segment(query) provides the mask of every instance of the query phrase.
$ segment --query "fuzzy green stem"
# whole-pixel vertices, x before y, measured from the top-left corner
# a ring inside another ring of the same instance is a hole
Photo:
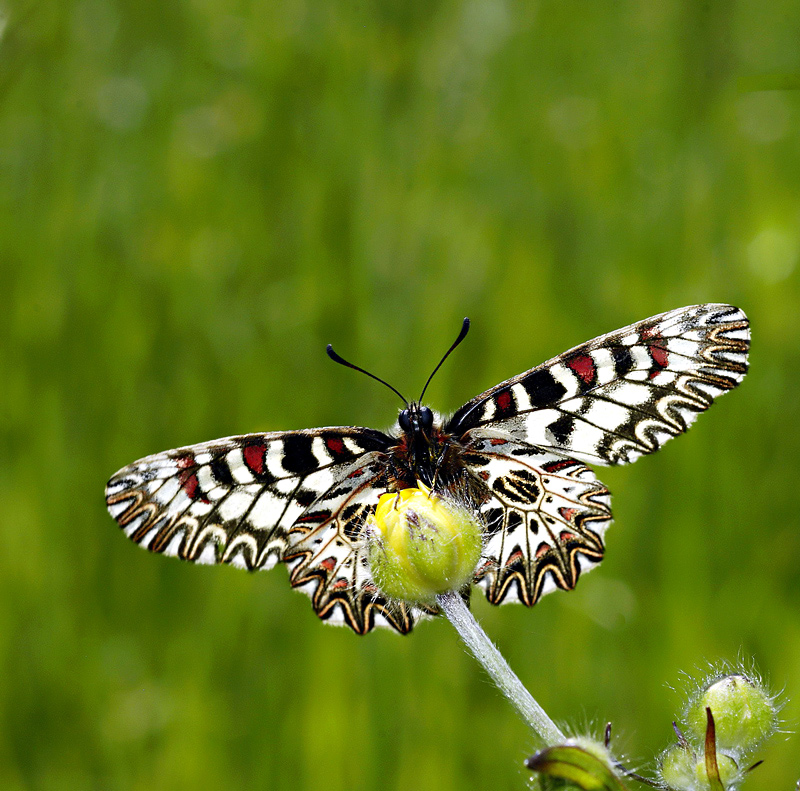
[[[511,669],[502,655],[477,622],[460,595],[453,590],[436,596],[436,600],[465,643],[473,654],[520,715],[546,746],[562,744],[567,740],[565,736],[531,695]]]

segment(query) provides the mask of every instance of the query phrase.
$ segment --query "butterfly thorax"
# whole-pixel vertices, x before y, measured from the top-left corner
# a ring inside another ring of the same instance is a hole
[[[417,480],[434,489],[446,487],[452,489],[457,482],[453,479],[462,477],[463,465],[459,462],[462,449],[452,436],[437,425],[432,410],[413,401],[408,407],[399,413],[398,423],[402,432],[392,453],[395,463],[395,485],[399,488],[417,485]]]
[[[402,466],[405,470],[400,469],[399,483],[414,486],[417,479],[431,487],[436,468],[439,445],[437,434],[441,432],[434,430],[434,416],[431,409],[416,402],[411,402],[406,409],[401,410],[398,417],[398,423],[402,432],[398,446],[399,455],[398,460],[404,462]]]

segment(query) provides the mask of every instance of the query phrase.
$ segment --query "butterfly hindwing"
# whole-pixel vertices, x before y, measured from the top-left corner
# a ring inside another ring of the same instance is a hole
[[[364,529],[367,521],[374,512],[380,497],[389,487],[386,459],[381,454],[370,454],[343,469],[339,481],[321,496],[305,514],[294,522],[283,560],[290,568],[290,581],[293,586],[309,594],[317,616],[331,623],[344,624],[363,635],[375,626],[388,626],[402,633],[410,631],[416,621],[434,611],[387,600],[374,585],[369,567]]]
[[[483,428],[501,431],[532,444],[548,447],[593,464],[623,464],[658,449],[666,440],[685,431],[700,412],[708,408],[716,397],[738,385],[746,373],[749,330],[747,319],[742,311],[729,305],[707,304],[677,309],[645,320],[582,344],[542,365],[498,385],[461,406],[444,428],[458,437],[470,429]]]
[[[547,449],[497,435],[474,438],[463,458],[470,471],[484,482],[490,496],[480,509],[486,523],[486,536],[483,555],[477,578],[492,604],[517,601],[531,606],[543,595],[557,588],[568,590],[574,588],[581,573],[602,561],[604,551],[603,535],[611,519],[609,493],[590,469],[581,463]]]

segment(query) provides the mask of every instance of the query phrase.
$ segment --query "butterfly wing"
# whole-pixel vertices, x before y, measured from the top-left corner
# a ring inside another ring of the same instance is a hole
[[[169,451],[141,459],[117,472],[109,482],[105,493],[109,511],[131,539],[147,549],[199,563],[226,563],[251,570],[272,568],[278,561],[290,565],[290,583],[310,595],[316,614],[332,623],[345,623],[362,634],[376,625],[388,626],[407,633],[421,612],[386,602],[372,584],[361,538],[364,523],[387,486],[385,453],[394,440],[378,431],[353,427],[242,435]]]
[[[603,535],[611,519],[609,492],[589,468],[579,462],[547,449],[516,440],[498,436],[476,440],[463,456],[464,463],[484,484],[491,495],[480,508],[486,524],[486,536],[481,565],[475,579],[484,588],[488,600],[494,604],[519,601],[530,607],[543,595],[557,588],[568,590],[574,588],[582,571],[588,570],[601,561],[604,553]]]
[[[471,438],[477,438],[483,430],[499,430],[516,439],[554,449],[576,459],[595,464],[624,464],[660,448],[668,439],[686,431],[698,414],[708,408],[716,397],[738,385],[746,373],[750,326],[744,313],[736,307],[718,304],[706,304],[677,309],[645,320],[589,341],[539,366],[494,387],[462,406],[446,424],[445,430],[461,438],[468,431]]]
[[[463,462],[486,486],[488,497],[480,507],[488,525],[483,564],[476,575],[492,604],[518,600],[530,606],[549,590],[574,588],[580,575],[601,561],[604,552],[603,534],[611,519],[609,493],[582,462],[621,465],[656,450],[670,438],[686,431],[698,414],[710,406],[714,398],[738,385],[746,373],[749,330],[745,313],[728,305],[707,304],[673,310],[589,341],[474,398],[455,413],[444,427],[464,444]]]

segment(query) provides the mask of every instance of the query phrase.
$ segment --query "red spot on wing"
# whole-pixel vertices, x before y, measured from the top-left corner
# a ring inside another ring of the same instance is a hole
[[[578,509],[574,508],[563,507],[559,509],[559,514],[567,521],[572,521],[573,517],[578,513]]]
[[[567,365],[584,383],[589,384],[593,382],[596,376],[596,366],[594,361],[589,355],[579,355],[567,361]]]
[[[489,559],[479,566],[475,573],[474,578],[476,581],[480,579],[491,569],[495,566],[495,562],[493,560]]]
[[[651,357],[656,365],[661,368],[666,368],[668,364],[668,352],[663,346],[654,344],[649,347]]]
[[[336,558],[333,556],[329,556],[331,557],[326,558],[319,563],[319,566],[329,572],[333,570],[336,566]]]
[[[176,464],[178,468],[184,470],[195,465],[195,457],[190,453],[180,457],[176,459]]]
[[[326,509],[320,511],[310,512],[298,518],[295,523],[317,523],[321,524],[331,519],[331,511]]]
[[[508,443],[508,440],[499,438],[495,438],[490,440],[490,444],[493,446],[503,445]]]
[[[181,486],[188,497],[193,500],[198,499],[198,492],[199,482],[196,473],[188,470],[185,470],[180,474],[179,479]],[[209,502],[207,498],[201,497],[199,499],[203,502]]]
[[[509,390],[502,390],[495,398],[496,409],[501,413],[505,413],[513,409],[513,399]]]
[[[505,563],[506,566],[510,566],[523,561],[524,560],[524,556],[521,550],[517,549],[516,551],[511,554],[508,558]]]
[[[574,534],[566,530],[560,532],[559,539],[562,543],[566,543],[573,539],[574,539]]]
[[[540,558],[548,553],[551,549],[550,545],[542,541],[538,547],[535,554],[535,558]]]
[[[349,455],[342,439],[338,437],[327,437],[325,440],[325,445],[334,457],[345,455]]]
[[[332,589],[335,590],[342,590],[347,589],[350,585],[349,579],[344,578],[340,578],[333,584]]]
[[[542,466],[543,471],[554,473],[565,469],[575,465],[576,461],[569,459],[565,459],[558,461],[548,463]]]
[[[246,464],[251,471],[257,475],[263,474],[264,470],[266,451],[266,446],[261,442],[256,444],[248,444],[243,449],[243,456]]]
[[[650,373],[649,378],[652,379],[658,374],[659,370],[667,368],[668,364],[668,352],[663,343],[663,338],[658,330],[652,327],[650,327],[641,332],[641,336],[644,341],[654,341],[651,343],[647,343],[646,346],[655,367],[655,369]]]

